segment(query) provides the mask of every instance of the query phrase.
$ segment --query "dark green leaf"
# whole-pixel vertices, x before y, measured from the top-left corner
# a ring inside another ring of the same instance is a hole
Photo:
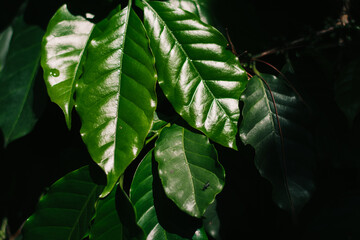
[[[0,127],[3,132],[5,140],[5,146],[12,141],[21,137],[29,133],[33,128],[37,121],[37,117],[33,110],[33,86],[39,66],[41,43],[43,32],[39,27],[27,25],[23,20],[21,16],[14,21],[13,28],[13,34],[6,59],[5,67],[0,73]]]
[[[4,31],[0,33],[0,73],[4,67],[5,64],[5,60],[8,52],[11,39],[12,38],[13,30],[11,26],[10,26],[4,30]]]
[[[174,7],[181,8],[192,13],[193,13],[199,17],[204,23],[211,24],[212,22],[209,6],[212,1],[213,0],[170,0],[170,2]]]
[[[173,203],[173,202],[166,197],[157,174],[157,170],[153,158],[153,151],[150,151],[141,162],[137,169],[132,182],[130,190],[130,198],[133,203],[137,213],[138,224],[140,225],[147,235],[147,240],[176,240],[189,239],[200,234],[198,219],[194,219],[178,209]],[[204,237],[203,240],[208,239]]]
[[[262,77],[269,85],[274,96],[280,120],[281,132],[279,128],[275,110],[270,92],[259,76],[252,77],[242,97],[244,102],[243,115],[243,120],[240,126],[240,138],[245,144],[249,144],[255,148],[255,164],[261,175],[270,181],[273,187],[273,196],[274,200],[278,205],[282,209],[299,211],[310,198],[314,188],[312,173],[314,162],[314,154],[309,144],[311,141],[311,137],[308,131],[305,127],[307,119],[307,112],[305,107],[292,90],[285,84],[283,80],[270,75],[263,74]]]
[[[119,186],[114,188],[110,194],[104,199],[100,199],[96,207],[96,214],[95,218],[94,223],[91,227],[90,234],[90,240],[129,239],[137,240],[140,239],[145,239],[143,231],[140,228],[136,223],[136,218],[133,206],[125,193]]]
[[[349,63],[341,72],[340,76],[335,83],[335,99],[337,103],[340,108],[345,114],[348,120],[350,126],[352,126],[354,120],[360,111],[360,95],[358,91],[360,88],[360,60],[356,60]]]
[[[225,146],[236,149],[236,137],[239,114],[239,98],[247,83],[247,76],[234,55],[226,49],[227,42],[220,32],[214,28],[200,21],[196,15],[174,7],[164,2],[144,2],[145,6],[144,15],[146,28],[150,38],[150,43],[156,59],[160,87],[175,109],[191,126],[201,131],[213,140]]]
[[[53,184],[46,195],[40,200],[36,211],[26,222],[23,229],[24,239],[29,240],[45,240],[49,239],[54,240],[62,240],[66,239],[77,240],[82,239],[88,232],[90,222],[95,212],[94,206],[97,199],[103,188],[103,186],[96,184],[90,175],[89,167],[85,166],[68,174]]]
[[[67,6],[63,5],[55,14],[49,22],[42,44],[42,55],[41,64],[44,71],[44,77],[47,87],[48,93],[52,101],[59,105],[64,112],[68,128],[71,128],[71,112],[74,104],[73,94],[74,96],[76,82],[82,71],[82,60],[86,51],[86,47],[93,29],[94,25],[82,17],[80,16],[74,16],[67,10]]]
[[[83,76],[80,80],[76,92],[76,109],[81,117],[82,125],[81,131],[82,137],[88,148],[89,152],[96,163],[104,170],[107,175],[108,184],[102,196],[107,195],[130,163],[135,158],[142,148],[146,137],[151,127],[156,106],[156,98],[155,91],[156,75],[154,65],[154,59],[150,51],[148,39],[141,21],[130,6],[116,13],[107,21],[107,25],[102,27],[103,32],[91,41],[88,50],[88,56],[84,68]]]
[[[214,201],[215,197],[222,189],[224,185],[225,175],[224,170],[217,160],[217,153],[213,145],[210,143],[208,138],[202,134],[194,133],[179,126],[174,125],[169,128],[164,129],[161,133],[156,143],[155,152],[155,159],[159,164],[159,173],[166,195],[175,202],[178,207],[187,213],[198,218],[203,215],[210,203]]]
[[[204,215],[204,219],[203,220],[204,224],[204,228],[206,232],[210,236],[214,239],[219,240],[220,238],[220,220],[218,216],[216,206],[217,208],[217,201],[215,200],[207,209]]]
[[[170,123],[159,118],[157,113],[155,111],[154,116],[153,123],[149,133],[147,137],[147,143],[151,141],[153,139],[159,135],[163,128],[170,126]]]

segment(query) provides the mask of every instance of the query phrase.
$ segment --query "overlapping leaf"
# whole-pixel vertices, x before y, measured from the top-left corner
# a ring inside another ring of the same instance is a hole
[[[200,239],[206,240],[207,236],[200,229],[194,228],[193,221],[187,216],[181,214],[185,214],[168,202],[172,203],[165,195],[162,191],[162,187],[159,180],[157,181],[158,176],[154,175],[153,156],[153,150],[147,154],[138,167],[133,179],[130,190],[130,198],[133,203],[137,213],[137,221],[147,235],[147,240],[177,240],[188,239],[198,235]],[[190,234],[190,237],[183,236],[180,234]]]
[[[87,234],[91,220],[95,211],[94,207],[97,199],[103,188],[103,186],[96,184],[90,175],[89,167],[86,166],[68,174],[53,184],[46,195],[40,200],[36,211],[27,221],[23,229],[24,239],[29,240],[38,240],[43,239],[62,240],[67,239],[76,240],[81,239]]]
[[[88,56],[85,64],[82,78],[80,78],[76,92],[77,111],[81,117],[82,125],[81,131],[82,137],[88,148],[90,154],[94,160],[107,174],[108,185],[102,196],[107,195],[126,168],[137,155],[143,146],[146,137],[151,127],[156,104],[155,88],[156,78],[154,67],[154,59],[149,49],[149,42],[141,21],[132,9],[130,2],[128,7],[113,14],[102,28],[102,33],[92,40],[88,48]]]
[[[211,24],[212,21],[210,15],[210,11],[209,6],[212,1],[213,0],[170,0],[170,3],[174,6],[178,8],[181,8],[192,13],[196,14],[204,23]]]
[[[356,60],[351,62],[342,70],[338,80],[335,83],[335,99],[340,108],[345,114],[348,120],[350,126],[352,125],[355,118],[360,112],[360,94],[357,92],[360,87],[360,60]]]
[[[37,117],[33,110],[33,87],[35,79],[39,66],[41,42],[43,32],[39,27],[28,25],[23,21],[22,17],[18,17],[14,22],[13,27],[13,33],[6,59],[5,67],[0,73],[0,128],[3,132],[5,140],[5,145],[12,141],[21,137],[29,133],[33,128],[37,120]]]
[[[42,57],[41,62],[44,72],[44,77],[49,96],[53,102],[59,105],[64,112],[68,128],[71,126],[71,112],[74,105],[74,96],[76,82],[82,71],[82,60],[86,51],[86,47],[94,26],[95,25],[80,16],[74,16],[67,10],[67,6],[63,5],[55,14],[50,21],[48,25],[47,31],[43,39],[42,46]]]
[[[167,2],[144,2],[145,6],[144,11],[145,25],[150,38],[150,43],[156,59],[160,87],[175,109],[191,126],[203,132],[211,139],[225,146],[236,148],[236,137],[239,114],[239,98],[247,83],[247,75],[240,65],[237,59],[230,51],[226,50],[227,41],[216,29],[200,21],[197,16],[189,12],[174,7]]]
[[[136,223],[136,219],[133,207],[125,192],[119,187],[115,187],[109,195],[105,199],[100,199],[96,207],[96,215],[94,223],[91,227],[90,234],[90,239],[93,240],[125,239],[129,239],[136,240],[145,239],[143,231],[140,228]]]
[[[285,83],[280,79],[273,76],[264,74],[262,77],[269,85],[273,93],[280,121],[281,131],[280,131],[272,98],[269,91],[260,78],[256,76],[251,79],[241,99],[244,101],[243,118],[240,127],[240,138],[245,144],[249,144],[255,148],[255,164],[261,175],[270,181],[273,187],[273,197],[275,202],[283,209],[299,211],[309,199],[314,189],[312,175],[314,155],[310,145],[311,141],[311,136],[306,128],[307,112],[303,104]]]
[[[199,217],[203,215],[210,203],[214,201],[215,197],[222,189],[224,185],[225,173],[221,165],[218,163],[216,150],[207,137],[201,134],[195,133],[176,125],[174,125],[169,128],[164,129],[161,133],[159,138],[156,143],[155,152],[155,158],[159,165],[159,173],[165,192],[169,198],[173,200],[178,207],[192,216]]]

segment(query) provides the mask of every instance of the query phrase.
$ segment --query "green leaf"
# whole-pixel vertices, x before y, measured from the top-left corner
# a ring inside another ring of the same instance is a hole
[[[86,51],[86,47],[94,26],[95,25],[80,16],[73,16],[68,10],[66,5],[62,5],[49,22],[42,44],[42,53],[41,64],[44,71],[44,79],[47,87],[48,93],[52,101],[59,105],[62,110],[63,110],[68,128],[71,128],[71,112],[74,105],[74,100],[73,96],[75,91],[75,87],[77,80],[82,72],[82,61]]]
[[[220,238],[220,220],[218,216],[216,206],[217,208],[217,201],[215,200],[207,209],[204,215],[204,219],[203,220],[204,224],[204,228],[206,232],[210,236],[214,239],[219,240]]]
[[[11,26],[8,26],[4,31],[0,33],[0,73],[4,67],[6,58],[8,52],[11,39],[12,38],[13,30]]]
[[[76,93],[76,109],[80,116],[82,122],[81,135],[94,161],[104,170],[107,175],[108,184],[103,193],[102,198],[107,195],[130,163],[138,154],[142,148],[146,137],[151,127],[156,106],[156,96],[155,92],[156,76],[154,65],[154,59],[149,48],[149,41],[141,21],[130,5],[121,11],[114,13],[108,21],[106,26],[102,26],[103,32],[91,41],[88,48],[88,56],[84,68],[83,76],[79,81]]]
[[[157,113],[155,111],[154,116],[153,123],[151,128],[148,134],[146,140],[147,138],[146,143],[148,143],[149,142],[159,135],[163,129],[164,128],[170,126],[170,123],[159,118]]]
[[[335,98],[336,102],[342,111],[343,111],[347,118],[350,126],[353,124],[355,117],[359,114],[360,110],[360,96],[358,90],[360,87],[360,60],[354,60],[345,66],[341,73],[334,86],[335,90]]]
[[[95,183],[90,174],[89,166],[85,166],[66,175],[53,184],[46,195],[40,200],[36,211],[26,222],[23,229],[24,239],[29,240],[40,240],[44,239],[61,240],[67,239],[75,240],[82,239],[88,232],[90,222],[95,212],[94,206],[97,199],[103,188],[104,187]]]
[[[310,198],[314,188],[312,173],[314,162],[314,154],[309,144],[311,141],[311,136],[306,128],[307,114],[306,108],[296,95],[282,80],[274,76],[262,74],[262,78],[267,82],[270,87],[274,97],[280,121],[281,133],[279,128],[275,110],[270,92],[259,76],[252,77],[242,97],[244,102],[243,115],[243,119],[240,126],[240,137],[244,144],[249,144],[255,148],[255,164],[261,175],[272,183],[273,189],[273,198],[280,208],[298,212]]]
[[[100,199],[96,207],[96,214],[95,218],[94,223],[91,227],[90,234],[90,240],[128,239],[138,240],[139,239],[145,239],[143,230],[136,224],[136,218],[135,214],[134,209],[129,199],[124,191],[117,185],[112,191],[106,198]]]
[[[214,28],[200,21],[196,15],[174,7],[164,2],[144,2],[145,6],[144,12],[145,26],[149,34],[151,47],[155,56],[160,86],[176,111],[193,127],[203,132],[211,139],[225,146],[236,149],[236,140],[237,126],[240,114],[239,105],[239,98],[247,83],[247,76],[234,55],[226,49],[227,42],[220,32]]]
[[[43,32],[39,27],[28,25],[23,21],[22,17],[18,17],[14,22],[13,27],[13,34],[6,59],[5,67],[0,73],[0,128],[3,132],[5,140],[5,146],[12,141],[28,134],[33,128],[38,119],[33,109],[33,87],[35,79],[39,66],[41,42]]]
[[[137,213],[137,221],[147,235],[147,240],[174,240],[189,239],[193,237],[198,233],[200,225],[198,219],[194,219],[178,209],[171,200],[166,197],[157,174],[157,171],[153,157],[153,150],[151,150],[145,157],[140,164],[137,169],[130,187],[130,198],[133,203]],[[203,239],[208,239],[204,237]]]
[[[196,15],[200,18],[202,22],[209,24],[211,24],[212,23],[210,10],[209,7],[212,1],[213,0],[170,0],[170,2],[174,7],[181,8],[184,10],[188,11],[195,14]]]
[[[224,185],[225,177],[225,173],[223,168],[219,163],[217,159],[217,153],[214,147],[206,136],[192,132],[177,125],[174,125],[169,128],[164,129],[161,133],[156,143],[155,152],[155,159],[159,164],[159,173],[166,195],[175,202],[178,207],[192,216],[201,217],[205,212],[208,207],[214,200],[216,195],[221,192]]]

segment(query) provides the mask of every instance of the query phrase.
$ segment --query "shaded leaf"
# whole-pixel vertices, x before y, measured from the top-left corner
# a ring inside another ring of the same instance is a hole
[[[174,7],[181,8],[185,10],[195,14],[196,15],[205,23],[210,24],[212,23],[210,10],[209,7],[212,1],[213,0],[170,0],[170,2]]]
[[[13,29],[13,33],[7,55],[5,68],[0,73],[0,127],[3,132],[5,140],[5,146],[12,141],[21,137],[29,133],[33,128],[38,119],[33,109],[33,87],[35,79],[39,66],[41,42],[43,32],[39,27],[27,25],[23,20],[21,16],[14,20]]]
[[[172,126],[163,130],[157,140],[154,152],[155,159],[159,164],[159,173],[166,195],[175,202],[178,207],[187,213],[198,218],[204,214],[210,203],[214,202],[215,196],[223,189],[225,178],[225,174],[224,170],[217,160],[217,153],[214,147],[209,141],[207,137],[201,134],[195,133],[176,125]]]
[[[133,206],[132,205],[125,192],[118,186],[112,189],[112,191],[106,198],[100,199],[96,207],[96,214],[95,218],[94,223],[91,227],[89,239],[94,240],[123,239],[145,239],[144,234],[140,227],[136,223],[136,218]]]
[[[217,208],[217,201],[215,200],[207,209],[204,215],[204,219],[203,220],[204,224],[204,228],[206,232],[210,236],[214,239],[219,240],[220,238],[220,220],[218,216],[216,206]]]
[[[0,33],[0,73],[4,67],[5,63],[5,60],[8,52],[11,39],[12,38],[13,30],[11,26],[8,26],[4,31]]]
[[[360,60],[354,60],[345,66],[341,72],[340,76],[335,83],[334,90],[335,88],[335,99],[337,103],[340,108],[345,114],[348,120],[350,126],[352,126],[354,120],[360,111],[360,96],[358,90],[360,87]]]
[[[156,75],[154,67],[154,59],[150,51],[148,39],[141,21],[129,5],[122,10],[112,14],[105,26],[102,26],[102,33],[92,40],[88,48],[88,56],[85,64],[83,77],[79,81],[76,93],[76,109],[80,116],[82,122],[81,135],[94,161],[104,170],[107,175],[108,184],[102,196],[106,196],[111,190],[120,176],[131,162],[138,154],[142,148],[146,137],[151,127],[156,104],[155,86],[156,80]]]
[[[49,22],[42,44],[42,53],[41,64],[44,71],[44,78],[50,99],[60,106],[64,113],[68,128],[71,128],[71,112],[74,105],[74,96],[76,82],[82,72],[82,60],[86,51],[86,47],[94,26],[95,25],[80,16],[73,16],[68,10],[66,5],[62,5]]]
[[[255,148],[255,164],[261,175],[270,181],[273,187],[273,198],[280,208],[288,210],[294,210],[298,212],[310,198],[314,188],[312,172],[314,163],[314,154],[310,145],[311,141],[311,137],[306,127],[307,112],[305,107],[287,85],[280,79],[270,75],[263,74],[262,77],[269,85],[274,96],[279,117],[282,134],[279,130],[276,113],[270,93],[266,86],[258,76],[252,78],[242,96],[244,102],[243,115],[243,120],[240,126],[240,137],[244,144],[249,144]]]
[[[23,230],[24,239],[29,240],[39,240],[46,239],[59,240],[70,239],[75,240],[82,239],[88,232],[90,222],[95,212],[94,206],[97,199],[103,188],[104,187],[95,183],[90,174],[89,166],[85,166],[64,176],[52,185],[49,190],[39,202],[36,212],[26,221]]]
[[[163,128],[164,128],[171,125],[166,121],[159,118],[157,113],[155,111],[154,116],[153,123],[151,128],[148,134],[146,140],[147,138],[146,143],[150,142],[153,139],[159,135]]]
[[[148,240],[154,239],[159,240],[172,240],[191,239],[199,230],[199,220],[192,218],[178,209],[174,203],[166,197],[157,174],[157,169],[153,157],[153,151],[150,151],[141,162],[137,169],[132,182],[130,190],[130,198],[133,203],[137,213],[137,221],[147,235]],[[203,239],[208,239],[204,237]]]
[[[227,147],[236,148],[236,141],[237,125],[239,117],[239,98],[247,83],[247,76],[234,55],[226,49],[227,42],[220,32],[214,28],[200,21],[196,15],[174,7],[164,2],[144,2],[145,6],[144,12],[145,26],[149,34],[151,47],[155,55],[160,87],[175,109],[191,126],[203,132],[211,139]]]

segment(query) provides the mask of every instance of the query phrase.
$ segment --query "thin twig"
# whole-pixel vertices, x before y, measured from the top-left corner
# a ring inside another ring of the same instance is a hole
[[[350,0],[343,0],[343,7],[342,7],[340,15],[336,24],[335,25],[322,30],[318,31],[313,35],[316,37],[320,37],[326,34],[330,33],[334,31],[339,27],[343,27],[347,26],[350,22],[349,20],[350,14],[349,15],[350,6]],[[278,47],[267,50],[254,56],[253,59],[257,59],[266,56],[293,49],[302,47],[302,44],[306,42],[310,38],[306,37],[301,37],[301,38],[294,40],[289,43],[284,47]]]

